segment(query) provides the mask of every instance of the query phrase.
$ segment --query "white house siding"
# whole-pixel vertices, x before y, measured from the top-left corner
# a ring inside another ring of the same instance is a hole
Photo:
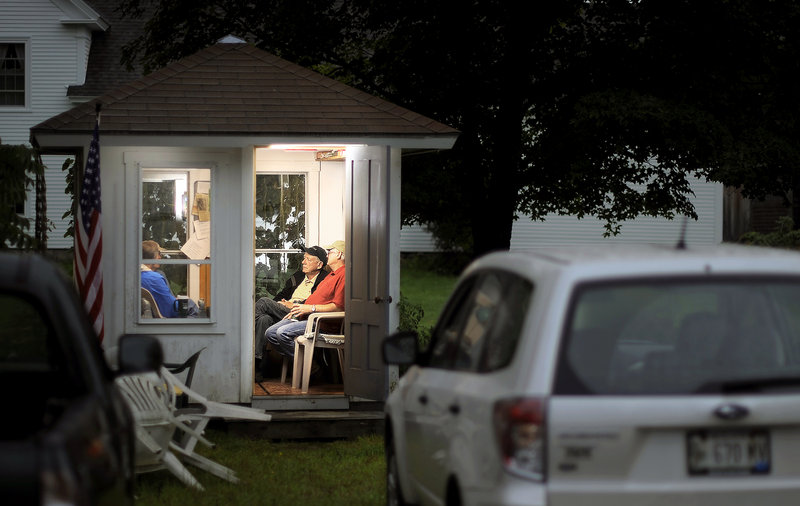
[[[25,42],[29,46],[27,52],[30,67],[28,89],[30,95],[28,108],[10,108],[0,107],[0,138],[4,144],[28,144],[31,127],[74,106],[66,96],[67,86],[82,83],[85,72],[87,53],[91,38],[91,31],[83,25],[65,24],[61,22],[67,15],[50,0],[1,0],[0,5],[0,40]],[[61,222],[61,217],[68,207],[69,199],[64,195],[65,181],[61,168],[64,158],[56,156],[47,156],[44,161],[48,168],[46,174],[48,209],[48,218],[57,225],[57,229],[48,233],[48,248],[67,248],[73,245],[71,241],[62,237],[67,225]],[[26,214],[31,218],[35,217],[32,193],[26,206]]]
[[[588,245],[604,242],[672,244],[677,242],[684,222],[683,218],[668,220],[664,218],[640,217],[635,220],[623,223],[618,236],[604,237],[604,223],[596,218],[590,217],[579,219],[574,216],[549,215],[545,221],[536,221],[523,217],[514,223],[512,231],[511,250],[551,246]],[[686,230],[686,241],[689,246],[719,244],[722,240],[722,221],[723,189],[721,184],[693,179],[690,184],[696,196],[692,199],[698,216],[698,220],[688,220]],[[436,251],[431,235],[420,226],[404,227],[401,231],[401,252],[429,252]]]
[[[425,253],[436,252],[437,250],[432,234],[420,225],[403,225],[400,230],[400,248],[401,252],[416,252]]]
[[[55,156],[44,156],[43,161],[47,168],[45,172],[47,214],[55,229],[48,231],[48,249],[64,249],[72,247],[72,238],[67,239],[63,236],[68,226],[68,221],[60,219],[71,204],[70,197],[65,192],[66,185],[65,181],[66,173],[61,170],[65,157]],[[29,216],[34,216],[35,209],[31,207]]]

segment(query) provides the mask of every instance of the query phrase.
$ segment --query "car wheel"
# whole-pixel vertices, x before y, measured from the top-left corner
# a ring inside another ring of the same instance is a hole
[[[400,486],[397,459],[393,440],[389,439],[386,443],[386,463],[387,467],[386,476],[386,498],[387,506],[408,506],[402,495],[402,491]]]

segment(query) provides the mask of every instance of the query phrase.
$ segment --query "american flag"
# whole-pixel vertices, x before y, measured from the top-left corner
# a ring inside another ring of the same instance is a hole
[[[99,120],[95,125],[84,174],[77,216],[75,270],[79,293],[101,344],[104,336],[103,303],[102,252],[100,161],[99,144]]]

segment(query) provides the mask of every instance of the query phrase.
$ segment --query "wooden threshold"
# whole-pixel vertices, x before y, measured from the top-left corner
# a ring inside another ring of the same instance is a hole
[[[343,385],[341,383],[337,384],[317,384],[311,383],[307,394],[304,394],[299,388],[293,389],[289,378],[286,383],[282,383],[277,379],[270,378],[262,381],[254,383],[253,392],[254,397],[268,396],[307,395],[344,395]]]
[[[251,406],[268,411],[343,410],[348,410],[350,406],[349,399],[344,393],[343,384],[317,383],[310,383],[308,392],[304,393],[298,388],[292,388],[291,383],[282,383],[277,379],[268,378],[260,382],[254,382]]]

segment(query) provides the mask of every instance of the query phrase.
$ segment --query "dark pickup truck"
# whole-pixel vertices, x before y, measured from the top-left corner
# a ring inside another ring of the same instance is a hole
[[[114,375],[103,359],[101,348],[72,286],[55,266],[35,255],[18,253],[0,253],[0,417],[0,496],[5,504],[133,504],[135,436],[132,416],[113,384]],[[142,336],[123,336],[120,340],[120,374],[151,370],[160,366],[161,348],[155,339]]]

